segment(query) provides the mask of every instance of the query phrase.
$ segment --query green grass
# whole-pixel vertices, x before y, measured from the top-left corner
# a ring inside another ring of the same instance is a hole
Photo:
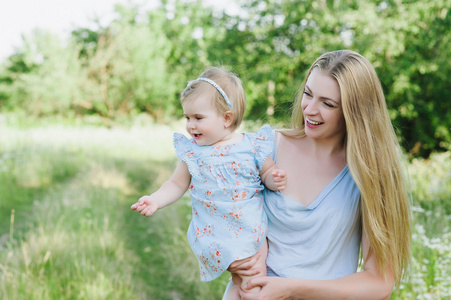
[[[433,155],[429,160],[415,159],[408,165],[408,172],[410,180],[409,184],[413,201],[412,205],[413,215],[413,239],[412,248],[413,256],[408,278],[403,283],[400,289],[394,292],[396,299],[451,299],[451,293],[451,166],[451,152]]]
[[[171,173],[176,162],[171,142],[172,131],[184,132],[183,126],[176,124],[172,127],[151,125],[133,126],[128,128],[110,127],[46,125],[22,127],[0,123],[0,236],[0,299],[220,299],[228,279],[228,273],[211,282],[200,282],[197,262],[187,242],[186,233],[191,214],[190,199],[186,195],[175,204],[160,211],[150,218],[145,218],[130,210],[130,206],[143,194],[148,194],[158,188]],[[433,156],[429,161],[417,160],[409,164],[414,213],[413,260],[409,276],[393,294],[392,299],[446,299],[450,298],[451,250],[451,153]]]
[[[225,276],[212,283],[200,283],[197,262],[188,245],[185,234],[189,221],[190,212],[189,199],[185,197],[172,206],[164,209],[151,218],[145,218],[130,210],[130,206],[142,195],[156,189],[170,174],[176,162],[171,143],[172,128],[161,126],[110,129],[90,127],[43,127],[23,129],[1,126],[0,146],[0,299],[216,299],[221,296],[227,279]],[[15,220],[10,222],[13,209]]]

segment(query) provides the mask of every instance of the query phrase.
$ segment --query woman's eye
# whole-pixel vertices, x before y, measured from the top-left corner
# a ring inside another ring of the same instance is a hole
[[[201,120],[203,118],[199,117],[196,117],[197,120]]]
[[[333,105],[328,102],[322,102],[328,107],[332,108],[335,106]]]
[[[303,94],[310,97],[312,96],[306,91],[305,90]]]

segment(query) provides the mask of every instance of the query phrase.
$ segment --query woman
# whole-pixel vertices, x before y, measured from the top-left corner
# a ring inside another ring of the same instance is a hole
[[[292,117],[292,129],[276,132],[277,145],[272,157],[278,166],[286,171],[287,183],[283,192],[265,191],[266,210],[269,220],[267,270],[269,275],[251,280],[241,292],[241,299],[389,299],[395,283],[399,284],[410,258],[410,243],[411,239],[410,214],[399,155],[399,146],[390,121],[381,85],[373,67],[364,57],[352,51],[346,50],[327,53],[319,57],[309,69],[299,97],[295,101]],[[258,272],[253,267],[256,256],[238,263],[234,263],[228,268],[232,273],[249,276]],[[357,273],[360,245],[362,250],[363,269]],[[262,287],[260,293],[248,293],[247,288]]]

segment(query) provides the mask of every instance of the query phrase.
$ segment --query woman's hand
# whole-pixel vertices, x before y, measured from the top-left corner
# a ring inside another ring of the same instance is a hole
[[[260,270],[256,268],[255,267],[259,257],[262,255],[260,250],[256,254],[250,257],[240,260],[236,261],[231,264],[227,270],[233,274],[236,274],[240,276],[252,276],[256,275],[260,273]]]
[[[264,300],[262,299],[274,300],[291,299],[293,298],[291,294],[292,280],[288,278],[272,277],[260,277],[252,279],[245,285],[244,289],[240,289],[240,295],[242,300]],[[262,289],[258,292],[247,292],[251,289],[258,286]]]

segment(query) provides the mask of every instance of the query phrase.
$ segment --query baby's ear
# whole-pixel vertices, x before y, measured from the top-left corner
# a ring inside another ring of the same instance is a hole
[[[229,127],[233,124],[234,120],[234,113],[232,111],[228,110],[229,111],[224,112],[224,123],[225,127]]]

